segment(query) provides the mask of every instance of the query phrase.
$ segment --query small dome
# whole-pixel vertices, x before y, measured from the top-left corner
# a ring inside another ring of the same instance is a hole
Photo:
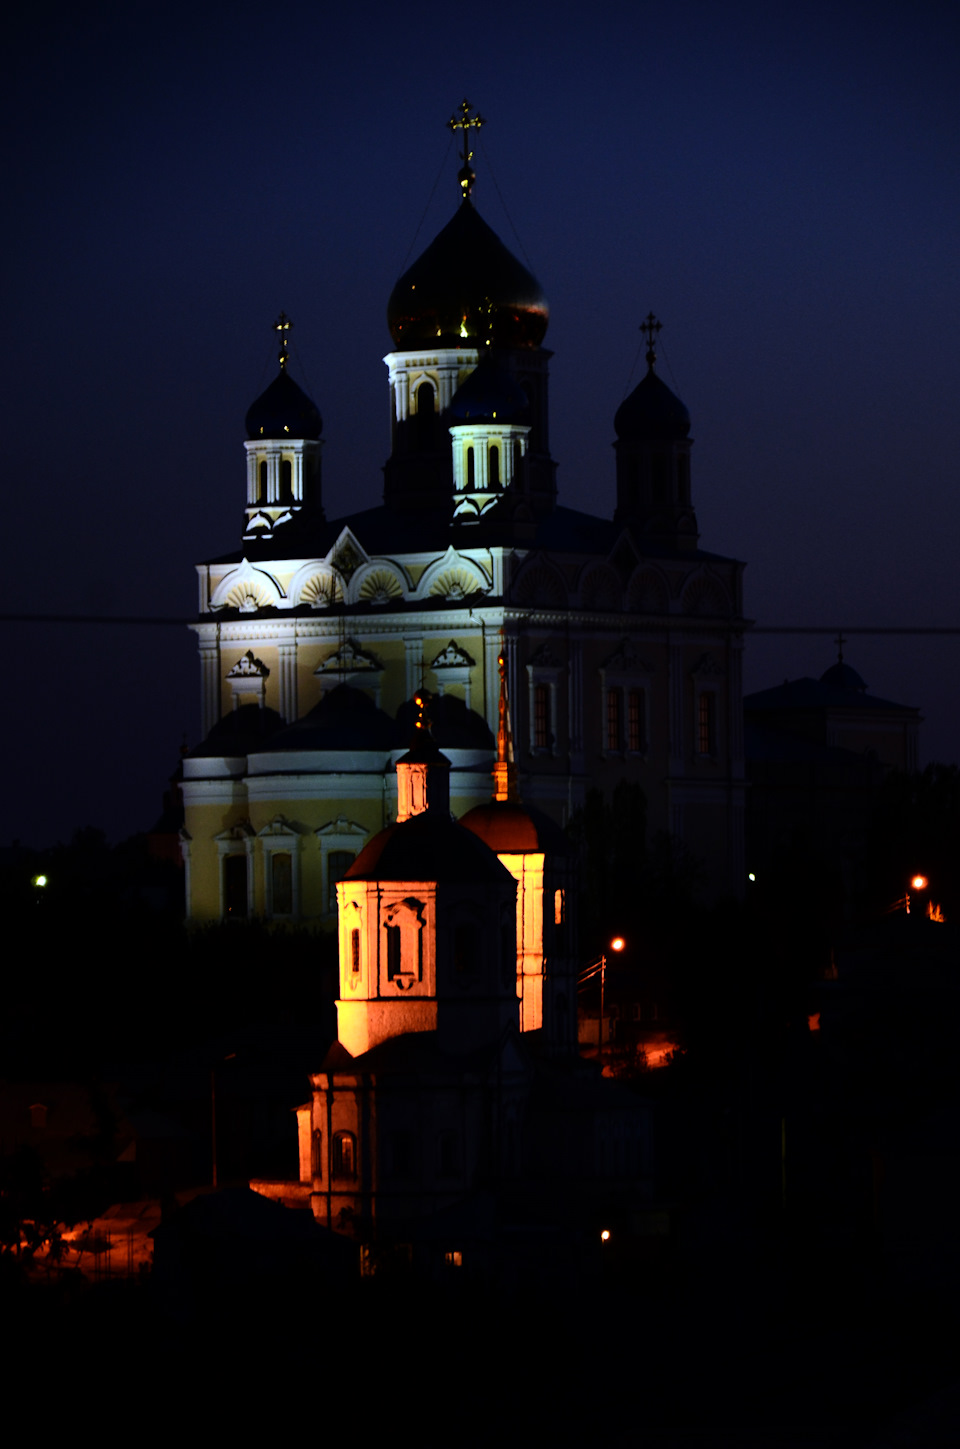
[[[461,423],[527,423],[529,419],[529,399],[521,386],[510,374],[490,360],[483,359],[456,392],[449,405],[448,416],[453,425]]]
[[[245,422],[248,438],[293,439],[319,440],[322,429],[322,419],[318,408],[286,371],[282,369],[276,378],[248,409]]]
[[[444,883],[513,884],[513,878],[477,836],[439,811],[427,811],[388,827],[373,838],[361,852],[345,874],[345,880],[390,881],[418,881]]]
[[[841,661],[828,668],[820,677],[820,682],[833,689],[849,692],[866,692],[867,686],[861,676],[850,666]]]
[[[396,348],[478,346],[489,340],[492,347],[540,347],[550,319],[547,302],[539,283],[511,253],[468,201],[463,201],[452,219],[395,285],[388,304],[388,325]]]
[[[614,426],[618,438],[629,441],[677,441],[688,437],[691,424],[689,412],[682,402],[651,369],[620,406],[615,415]]]
[[[569,847],[566,838],[558,825],[540,811],[527,807],[516,801],[498,801],[494,800],[472,809],[460,819],[460,824],[478,836],[495,853],[517,853],[542,852],[554,855],[567,855]]]
[[[342,683],[324,694],[323,698],[303,717],[280,731],[263,747],[271,752],[288,751],[388,751],[399,746],[403,737],[391,717],[378,708],[370,696],[363,691]]]

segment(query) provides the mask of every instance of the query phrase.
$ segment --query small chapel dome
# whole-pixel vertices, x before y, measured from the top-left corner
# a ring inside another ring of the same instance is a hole
[[[474,834],[440,811],[428,810],[383,830],[365,846],[344,876],[345,881],[428,881],[440,883],[480,884],[487,882],[503,885],[512,882],[512,877],[490,849]]]
[[[387,306],[388,325],[396,348],[479,346],[489,342],[492,347],[540,347],[549,322],[548,304],[539,283],[507,248],[477,212],[468,197],[430,245],[396,283]]]
[[[862,693],[866,692],[867,686],[865,682],[855,669],[841,660],[830,667],[820,676],[820,682],[835,690]]]
[[[527,423],[529,419],[529,399],[520,384],[505,370],[485,357],[455,393],[449,406],[448,417],[452,425],[467,423],[483,424],[495,422],[506,423]]]
[[[542,852],[554,855],[568,855],[570,846],[564,833],[556,823],[540,811],[511,800],[493,800],[475,807],[461,817],[460,824],[475,834],[495,853],[518,854],[530,852]]]
[[[688,438],[691,423],[689,412],[683,403],[650,368],[645,376],[619,407],[615,415],[614,426],[618,438],[627,441],[678,441]]]
[[[252,404],[246,415],[245,425],[249,439],[263,438],[278,439],[319,440],[322,429],[322,417],[316,405],[282,367],[276,378]]]

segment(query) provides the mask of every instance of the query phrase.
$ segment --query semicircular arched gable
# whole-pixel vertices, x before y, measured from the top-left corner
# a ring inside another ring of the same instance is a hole
[[[278,607],[284,596],[277,582],[268,574],[255,568],[245,560],[240,566],[226,575],[219,583],[210,600],[211,609],[230,607],[249,612],[259,608]]]
[[[667,582],[660,570],[649,565],[642,565],[636,569],[630,580],[627,592],[627,607],[631,612],[650,614],[663,614],[669,611],[669,590]]]
[[[705,617],[728,617],[731,612],[730,600],[725,588],[717,578],[701,572],[696,574],[686,582],[682,591],[681,603],[683,614]]]
[[[527,561],[513,582],[511,588],[511,597],[518,605],[563,608],[567,603],[567,593],[565,584],[557,569],[541,556]]]

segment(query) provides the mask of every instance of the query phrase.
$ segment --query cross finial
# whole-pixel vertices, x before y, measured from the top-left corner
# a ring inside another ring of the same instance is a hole
[[[838,650],[838,663],[843,664],[843,646],[848,640],[842,635],[842,631],[838,631],[838,634],[834,642],[836,643]]]
[[[473,151],[470,142],[470,129],[479,129],[485,122],[478,112],[470,117],[470,102],[465,98],[459,107],[460,115],[453,114],[447,124],[455,136],[458,130],[463,132],[463,148],[460,154],[463,164],[458,173],[458,179],[461,189],[461,198],[465,201],[469,198],[476,177],[471,165]]]
[[[640,325],[640,330],[646,338],[647,342],[646,362],[652,371],[656,361],[655,342],[656,336],[662,328],[662,324],[651,311]]]
[[[278,335],[279,341],[279,363],[281,372],[286,370],[288,359],[288,341],[287,334],[292,327],[292,322],[283,310],[273,326]]]

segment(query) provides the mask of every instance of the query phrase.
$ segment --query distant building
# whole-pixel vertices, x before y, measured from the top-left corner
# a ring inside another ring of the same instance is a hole
[[[188,914],[194,920],[255,916],[294,922],[334,921],[337,882],[373,836],[397,816],[394,764],[405,747],[414,694],[424,686],[440,697],[433,714],[434,735],[451,762],[450,802],[458,817],[486,800],[498,717],[498,652],[506,642],[517,756],[526,800],[562,827],[593,785],[609,794],[622,778],[640,782],[647,796],[649,828],[673,833],[706,863],[712,892],[740,891],[743,879],[742,564],[701,550],[691,492],[689,414],[656,373],[656,320],[647,319],[647,372],[614,417],[617,499],[612,519],[560,507],[549,443],[547,302],[537,280],[506,248],[474,207],[468,144],[454,217],[396,284],[387,309],[393,347],[386,359],[392,443],[381,506],[327,521],[321,493],[322,419],[287,368],[287,318],[281,315],[279,374],[246,413],[246,496],[240,545],[198,566],[203,742],[184,760],[184,850]]]
[[[818,679],[802,678],[744,697],[745,737],[750,789],[748,799],[748,865],[762,869],[786,851],[797,849],[819,854],[840,873],[848,901],[859,888],[868,837],[882,781],[891,770],[917,770],[920,710],[868,694],[864,680],[842,657]]]

